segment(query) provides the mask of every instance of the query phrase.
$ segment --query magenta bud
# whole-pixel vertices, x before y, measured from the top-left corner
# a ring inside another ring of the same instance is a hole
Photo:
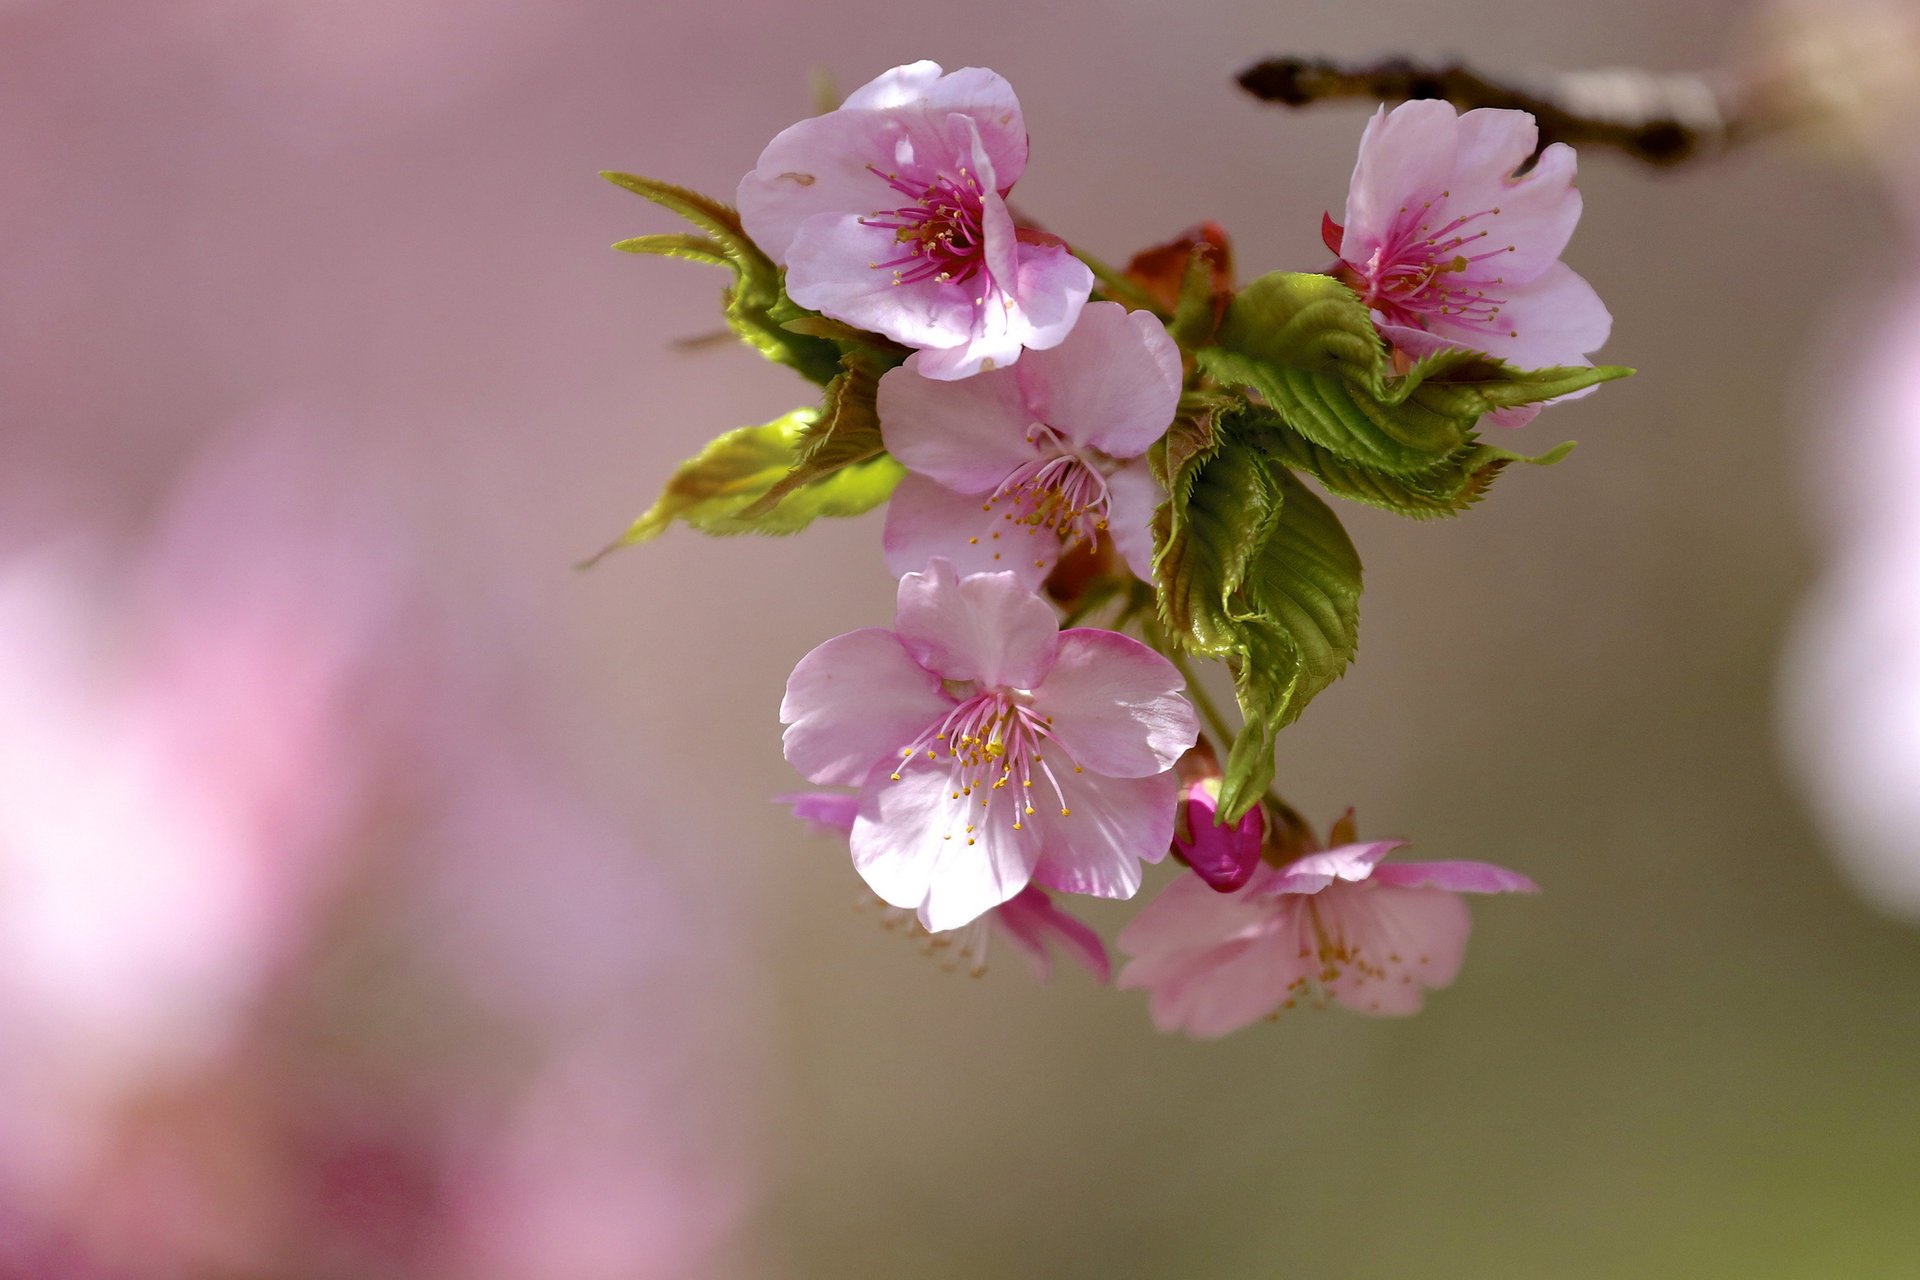
[[[1224,893],[1235,891],[1247,882],[1260,860],[1264,837],[1264,817],[1257,805],[1232,826],[1218,825],[1215,820],[1220,786],[1218,778],[1195,781],[1185,788],[1184,834],[1176,832],[1174,847],[1189,865],[1211,888]]]

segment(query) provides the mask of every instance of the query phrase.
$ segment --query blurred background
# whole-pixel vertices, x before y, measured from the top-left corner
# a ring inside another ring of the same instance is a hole
[[[1920,443],[1920,305],[1915,136],[1883,101],[1843,126],[1664,174],[1585,154],[1586,219],[1568,255],[1617,317],[1605,358],[1642,371],[1529,427],[1524,444],[1582,443],[1562,467],[1509,475],[1469,518],[1434,526],[1343,508],[1370,572],[1361,660],[1282,740],[1282,788],[1321,822],[1353,803],[1367,832],[1412,837],[1417,856],[1490,859],[1537,878],[1539,899],[1482,902],[1464,976],[1411,1021],[1307,1014],[1206,1045],[1156,1036],[1138,994],[1096,990],[1078,970],[1038,987],[1012,956],[978,982],[942,971],[863,913],[845,850],[765,801],[792,787],[775,714],[790,666],[820,639],[892,616],[876,514],[785,541],[670,536],[574,573],[707,438],[802,403],[807,387],[741,348],[675,349],[718,326],[718,272],[606,249],[671,219],[593,175],[625,168],[727,197],[769,137],[808,111],[815,68],[849,88],[915,57],[995,67],[1016,85],[1034,141],[1021,208],[1109,260],[1212,217],[1233,234],[1241,274],[1322,266],[1320,214],[1341,209],[1365,107],[1282,114],[1239,93],[1232,73],[1267,53],[1460,55],[1507,74],[1616,64],[1680,71],[1761,55],[1782,19],[1745,1],[1546,3],[1284,0],[666,5],[648,0],[5,0],[0,5],[0,1257],[7,1280],[840,1277],[1915,1277],[1920,1267],[1920,524],[1906,510]],[[1832,34],[1866,10],[1804,0],[1801,29]],[[1127,906],[1087,912],[1110,937]]]

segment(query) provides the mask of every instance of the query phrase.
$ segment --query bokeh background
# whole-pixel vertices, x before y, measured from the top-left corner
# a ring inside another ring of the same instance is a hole
[[[1018,88],[1034,139],[1022,209],[1111,260],[1212,217],[1230,229],[1243,273],[1321,266],[1320,213],[1340,209],[1364,108],[1281,114],[1238,93],[1231,73],[1269,52],[1463,54],[1493,70],[1709,66],[1758,46],[1764,19],[1747,1],[1546,3],[1294,0],[659,3],[654,0],[9,0],[0,6],[0,1218],[0,1273],[10,1278],[623,1277],[1687,1277],[1900,1279],[1920,1274],[1920,934],[1860,865],[1920,855],[1905,827],[1841,850],[1815,828],[1823,743],[1862,740],[1782,655],[1846,651],[1796,612],[1870,492],[1897,506],[1899,394],[1866,397],[1871,346],[1888,384],[1920,348],[1881,338],[1915,264],[1887,173],[1914,162],[1911,132],[1881,138],[1878,170],[1810,137],[1659,175],[1599,153],[1582,158],[1587,216],[1568,256],[1615,312],[1609,358],[1642,372],[1536,422],[1527,443],[1582,442],[1562,467],[1509,475],[1469,518],[1436,526],[1343,510],[1370,571],[1361,660],[1283,739],[1282,786],[1322,821],[1353,803],[1366,830],[1524,869],[1544,895],[1482,904],[1464,977],[1407,1022],[1313,1013],[1205,1045],[1156,1036],[1140,999],[1065,973],[1043,988],[1007,955],[979,982],[944,972],[862,912],[847,856],[766,802],[796,782],[781,759],[775,709],[790,665],[822,638],[891,617],[876,515],[782,541],[673,535],[574,573],[708,437],[791,409],[807,388],[742,349],[674,347],[718,327],[716,272],[606,250],[670,219],[593,175],[627,168],[727,197],[771,134],[809,110],[813,69],[851,85],[915,57],[997,68]],[[1880,580],[1894,620],[1920,614],[1920,551]],[[1920,792],[1920,755],[1840,806],[1846,812]],[[1872,686],[1849,705],[1902,707]]]

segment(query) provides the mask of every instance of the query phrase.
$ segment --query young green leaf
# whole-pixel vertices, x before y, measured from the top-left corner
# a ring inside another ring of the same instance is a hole
[[[602,177],[677,214],[704,232],[704,236],[645,236],[619,242],[615,247],[627,252],[681,257],[727,265],[735,271],[735,282],[723,295],[727,323],[742,339],[776,362],[783,363],[823,386],[836,375],[841,352],[834,342],[786,328],[786,324],[809,314],[785,295],[781,270],[745,234],[736,211],[721,202],[674,185],[634,175],[608,171]]]
[[[803,440],[821,415],[819,410],[804,407],[762,426],[742,428],[722,435],[677,469],[658,500],[617,539],[581,565],[588,568],[612,551],[657,537],[677,520],[708,534],[726,535],[742,533],[791,534],[803,528],[815,518],[858,515],[886,500],[905,472],[891,457],[881,454],[841,468],[792,492],[770,509],[753,511],[770,490],[791,474]]]
[[[1547,400],[1631,373],[1618,367],[1517,370],[1483,354],[1459,350],[1438,351],[1397,376],[1365,305],[1345,284],[1324,275],[1273,273],[1256,280],[1236,296],[1220,328],[1217,346],[1197,353],[1202,368],[1218,380],[1253,391],[1299,435],[1351,467],[1402,477],[1433,470],[1470,444],[1477,419],[1490,410]]]
[[[1295,433],[1276,417],[1259,410],[1249,410],[1235,418],[1234,433],[1273,460],[1299,472],[1311,474],[1334,496],[1379,507],[1414,519],[1431,519],[1456,515],[1476,503],[1505,468],[1515,462],[1544,467],[1559,462],[1574,449],[1571,441],[1540,455],[1526,455],[1476,441],[1468,443],[1435,468],[1411,475],[1396,475],[1357,467]]]
[[[879,378],[885,367],[857,352],[844,358],[842,370],[826,387],[820,414],[800,435],[790,470],[741,513],[752,519],[766,515],[793,493],[826,480],[846,468],[855,467],[884,456],[885,449],[875,405]]]
[[[1244,726],[1228,755],[1221,810],[1232,822],[1257,803],[1272,779],[1274,738],[1314,697],[1342,673],[1356,649],[1361,570],[1359,559],[1333,511],[1250,440],[1234,435],[1231,416],[1213,422],[1204,446],[1194,447],[1195,423],[1177,424],[1158,464],[1170,495],[1156,519],[1156,575],[1161,620],[1182,647],[1229,662]]]

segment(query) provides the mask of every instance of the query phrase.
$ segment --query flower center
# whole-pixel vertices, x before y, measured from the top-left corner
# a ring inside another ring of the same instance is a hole
[[[1334,886],[1284,906],[1305,916],[1294,918],[1300,941],[1299,960],[1317,960],[1319,971],[1294,978],[1281,1009],[1293,1009],[1302,998],[1324,1008],[1332,984],[1351,977],[1346,989],[1351,998],[1377,1011],[1381,1001],[1368,998],[1367,984],[1383,987],[1415,984],[1431,959],[1418,939],[1401,936],[1388,919],[1368,911],[1363,895],[1371,890],[1368,884]]]
[[[964,282],[981,271],[984,262],[983,193],[974,175],[962,165],[952,177],[942,172],[923,182],[867,167],[911,203],[859,219],[863,225],[891,230],[904,251],[900,256],[868,264],[872,269],[892,271],[895,286],[925,282]]]
[[[1096,462],[1076,451],[1054,428],[1036,421],[1027,428],[1026,441],[1037,449],[1037,455],[1014,470],[983,503],[983,512],[1004,504],[1003,518],[1026,526],[1030,535],[1049,530],[1057,535],[1063,549],[1078,543],[1092,544],[1107,527],[1112,496],[1105,476]]]
[[[964,830],[944,832],[945,839],[963,838],[974,845],[978,826],[997,816],[1019,831],[1036,811],[1032,801],[1036,782],[1056,800],[1062,819],[1072,815],[1053,764],[1071,765],[1073,773],[1084,772],[1053,732],[1052,719],[1033,710],[1030,692],[999,688],[974,693],[960,701],[948,715],[902,751],[902,764],[890,775],[895,782],[921,756],[933,767],[946,766],[951,800],[977,801],[981,813],[973,816],[971,803],[961,806]]]
[[[1431,200],[1418,207],[1402,206],[1391,234],[1358,272],[1363,300],[1394,324],[1426,329],[1431,319],[1444,318],[1453,324],[1511,337],[1519,336],[1501,316],[1508,299],[1492,295],[1506,282],[1493,266],[1484,265],[1515,251],[1514,245],[1489,247],[1488,240],[1496,234],[1494,221],[1502,213],[1498,207],[1456,217],[1436,227],[1445,212],[1435,214]]]

